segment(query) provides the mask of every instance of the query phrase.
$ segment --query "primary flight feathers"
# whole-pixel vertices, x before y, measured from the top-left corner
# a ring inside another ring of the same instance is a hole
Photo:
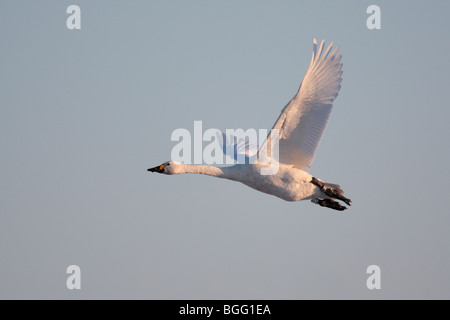
[[[337,97],[342,79],[342,63],[340,63],[341,57],[336,55],[339,49],[339,45],[331,53],[333,41],[324,52],[324,41],[322,41],[318,49],[316,39],[314,39],[313,46],[313,52],[310,65],[296,95],[286,106],[282,111],[273,128],[274,129],[279,129],[279,162],[285,164],[291,164],[303,170],[308,171],[314,158],[315,153],[322,137],[332,110],[334,99]],[[270,135],[269,138],[266,143],[270,142]]]

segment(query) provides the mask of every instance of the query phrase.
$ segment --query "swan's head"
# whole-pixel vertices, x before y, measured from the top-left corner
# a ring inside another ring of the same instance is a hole
[[[181,163],[174,161],[168,161],[156,167],[148,169],[147,171],[151,172],[155,172],[170,175],[179,174],[183,173],[183,166]]]

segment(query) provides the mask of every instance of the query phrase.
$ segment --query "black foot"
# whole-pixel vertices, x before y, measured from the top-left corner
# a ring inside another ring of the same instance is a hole
[[[324,187],[323,189],[322,187],[322,191],[329,196],[335,198],[344,202],[348,205],[351,206],[351,200],[345,197],[338,191],[334,189],[328,187]]]
[[[335,189],[328,186],[316,178],[312,177],[311,183],[315,185],[321,189],[324,193],[330,197],[340,200],[344,202],[348,205],[351,206],[351,200],[343,196],[342,191],[338,190]]]
[[[327,207],[335,210],[342,211],[346,210],[348,208],[346,207],[341,205],[337,202],[330,199],[314,199],[313,202],[318,204],[323,207]]]

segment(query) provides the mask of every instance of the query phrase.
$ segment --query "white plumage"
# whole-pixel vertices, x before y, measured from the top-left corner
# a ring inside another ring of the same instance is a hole
[[[175,174],[190,173],[204,174],[239,181],[250,187],[265,193],[273,195],[288,201],[296,201],[309,199],[322,206],[338,210],[347,209],[335,199],[343,201],[349,205],[351,201],[344,197],[342,189],[337,185],[327,183],[312,176],[308,173],[316,151],[324,132],[332,110],[334,100],[338,94],[342,77],[342,69],[341,56],[337,54],[339,47],[332,50],[333,42],[324,50],[324,41],[318,46],[314,38],[311,63],[296,95],[286,106],[272,128],[279,130],[279,169],[274,175],[261,175],[261,169],[269,165],[258,162],[254,164],[239,164],[229,167],[222,168],[202,165],[188,165],[172,161],[167,162],[157,167],[147,170],[171,175]],[[250,148],[245,142],[232,140],[230,143],[227,138],[224,149],[231,148],[237,152],[245,152],[247,156],[255,155],[254,148]],[[259,154],[270,149],[273,132],[271,133],[259,150]]]
[[[333,43],[330,44],[326,51],[322,53],[324,46],[324,40],[317,51],[317,41],[314,39],[312,59],[306,74],[295,97],[290,101],[282,111],[273,128],[280,130],[280,143],[279,147],[280,157],[280,163],[287,164],[291,164],[305,171],[309,170],[311,164],[314,158],[315,153],[326,127],[329,117],[331,113],[334,99],[337,97],[340,87],[342,72],[341,56],[336,56],[339,46],[330,54]]]

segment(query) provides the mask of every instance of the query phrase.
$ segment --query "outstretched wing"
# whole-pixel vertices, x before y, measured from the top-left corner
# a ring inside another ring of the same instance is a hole
[[[313,53],[310,65],[297,94],[287,105],[282,111],[273,128],[279,130],[279,162],[285,164],[292,164],[306,171],[309,169],[314,157],[316,151],[324,132],[331,113],[334,99],[337,97],[339,91],[342,78],[342,69],[341,56],[337,56],[338,47],[332,51],[332,42],[325,51],[323,40],[318,49],[316,39],[313,40]],[[266,144],[270,141],[271,134],[269,134]]]

